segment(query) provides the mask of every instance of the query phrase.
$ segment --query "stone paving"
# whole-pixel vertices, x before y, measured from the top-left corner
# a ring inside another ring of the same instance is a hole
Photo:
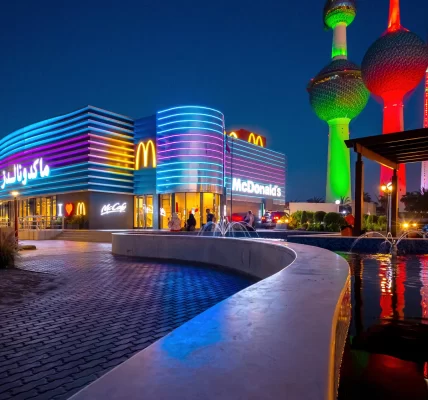
[[[25,253],[19,265],[23,269],[57,275],[61,282],[57,288],[37,296],[24,298],[20,304],[12,306],[0,306],[0,399],[65,399],[127,359],[196,315],[254,282],[250,279],[213,268],[151,262],[112,256],[111,246],[106,244],[66,242],[39,243],[40,250]]]

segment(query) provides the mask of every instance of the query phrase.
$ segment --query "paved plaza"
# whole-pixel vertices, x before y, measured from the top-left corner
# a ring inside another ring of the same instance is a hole
[[[20,268],[29,271],[31,287],[20,296],[13,297],[11,301],[0,301],[0,399],[65,399],[127,359],[193,317],[222,300],[253,283],[250,279],[212,268],[185,265],[157,263],[112,256],[109,244],[46,241],[37,243],[38,250],[25,252],[19,263]],[[0,294],[0,299],[7,295],[6,291]],[[21,275],[28,272],[16,271]]]

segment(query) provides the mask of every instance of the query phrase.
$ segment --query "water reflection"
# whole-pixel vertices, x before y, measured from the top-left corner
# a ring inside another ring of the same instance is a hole
[[[352,319],[342,367],[339,399],[355,399],[376,394],[376,398],[398,398],[427,399],[428,350],[428,256],[406,256],[398,257],[394,260],[388,255],[368,255],[342,254],[350,263],[352,278]]]

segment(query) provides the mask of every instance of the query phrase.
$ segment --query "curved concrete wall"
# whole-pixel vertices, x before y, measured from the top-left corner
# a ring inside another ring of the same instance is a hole
[[[238,270],[264,279],[202,313],[111,371],[75,395],[73,399],[192,399],[332,399],[336,397],[341,359],[350,319],[350,283],[349,266],[343,258],[326,250],[303,245],[253,240],[184,236],[113,234],[113,253],[122,255],[208,263]]]

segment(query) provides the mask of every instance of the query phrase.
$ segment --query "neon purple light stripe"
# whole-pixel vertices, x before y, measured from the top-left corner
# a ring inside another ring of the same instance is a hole
[[[214,143],[207,141],[177,141],[175,142],[170,142],[162,144],[159,144],[157,145],[158,147],[172,145],[172,144],[189,143],[201,143],[218,146],[219,147],[223,147],[223,145],[222,144]]]
[[[158,157],[159,160],[162,160],[166,159],[175,158],[198,157],[202,160],[207,158],[211,158],[216,159],[223,161],[223,159],[219,157],[203,155],[178,155],[176,156]]]
[[[156,138],[158,143],[160,140],[164,140],[174,137],[193,136],[202,137],[210,137],[214,139],[219,140],[223,143],[223,137],[225,136],[220,134],[216,135],[211,135],[196,133],[186,133],[182,134],[177,134],[166,136]]]
[[[270,175],[281,176],[281,177],[285,176],[285,171],[280,169],[281,168],[277,169],[272,168],[272,170],[268,169],[265,165],[261,164],[257,167],[245,165],[235,161],[234,160],[233,165],[234,168],[238,168],[244,171],[250,172],[250,173],[254,171],[260,172],[261,171],[265,171],[265,175]],[[226,162],[226,168],[230,168],[230,162]]]
[[[261,162],[248,161],[244,160],[241,158],[234,158],[233,163],[235,165],[239,165],[243,167],[243,168],[260,170],[261,169],[267,169],[282,175],[285,175],[285,169],[279,167],[275,167],[269,166]],[[226,159],[226,165],[229,165],[231,161],[228,159]],[[271,171],[267,171],[265,172],[269,172]]]
[[[206,151],[209,153],[214,152],[218,153],[223,154],[223,152],[218,150],[208,149],[198,147],[196,148],[177,148],[165,150],[159,151],[157,152],[158,154],[163,153],[167,153],[172,151],[191,150],[201,150]],[[185,153],[184,156],[186,155]]]
[[[5,163],[10,164],[15,164],[19,163],[22,164],[22,162],[16,162],[15,160],[25,156],[30,153],[32,158],[38,158],[34,155],[40,151],[49,149],[55,147],[59,146],[63,146],[68,143],[74,142],[75,141],[79,141],[85,138],[88,139],[90,135],[85,134],[79,136],[68,139],[62,140],[58,142],[36,147],[31,148],[12,155],[7,157],[1,161],[1,166]]]

